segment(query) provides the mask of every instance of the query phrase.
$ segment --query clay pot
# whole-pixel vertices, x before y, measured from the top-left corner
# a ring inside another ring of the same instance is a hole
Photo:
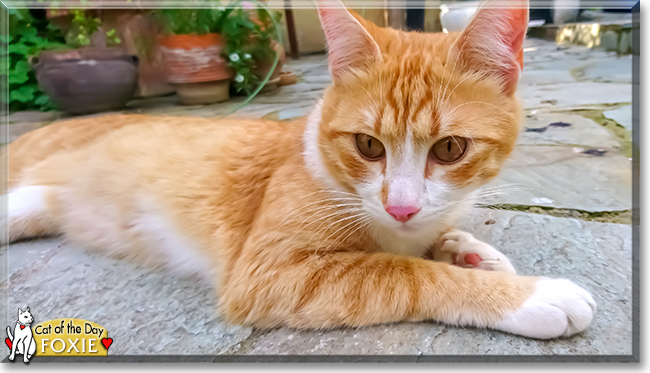
[[[224,40],[221,35],[214,33],[199,35],[193,34],[161,36],[160,44],[164,59],[168,76],[168,82],[175,87],[181,103],[190,105],[215,103],[229,100],[229,84],[232,73],[227,63],[220,55],[224,45]]]
[[[137,88],[138,78],[138,58],[119,49],[78,49],[78,50],[42,52],[39,56],[31,59],[31,63],[40,86],[58,107],[71,114],[86,114],[103,111],[123,108],[132,98]]]
[[[292,85],[297,83],[297,77],[294,73],[288,72],[281,72],[280,77],[279,86],[281,87],[289,85]]]
[[[281,45],[274,41],[273,42],[273,48],[275,52],[280,54],[279,60],[268,81],[265,86],[260,92],[267,92],[276,89],[279,85],[281,72],[286,59],[286,54],[285,50]],[[266,60],[257,61],[256,67],[252,71],[260,81],[266,78],[272,67],[275,60],[275,55]]]

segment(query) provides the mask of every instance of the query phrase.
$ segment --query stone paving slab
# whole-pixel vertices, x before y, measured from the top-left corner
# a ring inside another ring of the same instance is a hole
[[[24,134],[38,129],[50,123],[48,122],[18,122],[18,123],[6,125],[4,124],[0,125],[0,134],[1,143],[10,143],[14,141]]]
[[[617,83],[632,83],[632,56],[630,55],[614,58],[603,59],[589,64],[582,68],[578,75],[579,79],[598,82]]]
[[[595,149],[587,147],[541,146],[517,146],[498,177],[487,186],[492,187],[505,186],[504,193],[491,196],[480,201],[490,204],[511,204],[555,207],[596,212],[630,210],[632,205],[632,161],[612,149]],[[586,151],[593,151],[595,155],[585,154]]]
[[[518,89],[518,93],[522,100],[526,109],[545,108],[573,108],[581,106],[622,103],[632,103],[632,88],[630,84],[614,83],[580,82],[578,83],[564,83],[549,85],[523,85]]]
[[[553,45],[540,47],[528,53],[524,52],[524,58],[525,66],[523,75],[529,71],[536,71],[540,70],[551,71],[568,71],[572,74],[579,71],[585,67],[593,65],[597,62],[610,60],[608,59],[616,58],[616,53],[608,53],[596,51],[591,51],[586,48],[577,48],[565,49]]]
[[[9,124],[29,122],[37,122],[44,123],[51,122],[63,116],[63,113],[54,111],[47,112],[31,111],[27,111],[25,112],[19,112],[11,113],[8,117],[8,122]]]
[[[592,292],[599,308],[594,324],[585,333],[567,339],[538,341],[499,332],[446,326],[435,323],[403,323],[362,328],[325,331],[301,331],[285,328],[251,334],[251,329],[223,324],[215,312],[216,298],[211,287],[192,278],[180,278],[89,253],[56,239],[27,242],[11,245],[8,252],[10,275],[8,305],[30,305],[38,321],[62,317],[75,317],[91,320],[107,328],[109,335],[117,341],[110,354],[216,354],[226,353],[249,354],[426,354],[629,354],[631,350],[631,225],[597,223],[510,211],[475,209],[461,226],[505,253],[521,275],[560,277],[568,278],[584,286]],[[12,323],[14,311],[10,313],[6,323]]]
[[[545,69],[535,70],[531,69],[526,71],[521,77],[519,83],[521,85],[547,85],[561,83],[573,83],[577,81],[570,71],[566,70],[551,70]]]
[[[86,252],[59,239],[50,239],[13,244],[8,251],[9,284],[7,326],[15,323],[16,307],[30,306],[37,322],[64,317],[85,319],[103,325],[116,343],[111,347],[110,354],[219,354],[225,352],[250,335],[251,329],[223,324],[216,313],[216,297],[212,287],[193,278],[179,278],[160,272],[154,272],[127,262],[112,259]]]
[[[560,113],[539,113],[537,114],[527,114],[524,119],[522,131],[518,140],[518,145],[553,145],[576,146],[595,148],[615,148],[619,147],[619,142],[610,131],[592,120],[579,115],[575,115]]]

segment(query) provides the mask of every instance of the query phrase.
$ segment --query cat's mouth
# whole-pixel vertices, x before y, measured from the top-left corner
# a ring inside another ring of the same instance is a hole
[[[402,223],[398,226],[391,226],[392,230],[399,236],[407,238],[415,236],[419,236],[422,232],[422,226],[418,224],[414,224],[409,222],[410,223]]]
[[[417,231],[418,231],[418,229],[412,225],[410,225],[407,223],[403,223],[397,228],[399,232],[400,231],[408,233],[413,233]]]

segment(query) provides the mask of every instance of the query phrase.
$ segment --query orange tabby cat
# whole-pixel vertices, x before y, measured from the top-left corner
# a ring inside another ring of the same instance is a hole
[[[521,0],[519,9],[481,8],[463,33],[423,35],[376,27],[341,7],[318,10],[329,46],[330,69],[334,81],[307,121],[282,123],[258,120],[210,120],[195,118],[117,116],[72,120],[52,125],[24,136],[8,147],[8,240],[60,232],[73,242],[116,256],[200,274],[216,283],[222,314],[230,322],[267,327],[282,325],[303,328],[365,325],[406,320],[436,320],[450,324],[493,328],[536,338],[566,337],[589,327],[596,305],[588,292],[568,280],[517,276],[509,261],[495,249],[452,227],[471,204],[478,188],[496,175],[516,142],[522,109],[514,94],[523,60],[522,47],[528,20],[527,1]],[[433,246],[435,261],[420,259]]]

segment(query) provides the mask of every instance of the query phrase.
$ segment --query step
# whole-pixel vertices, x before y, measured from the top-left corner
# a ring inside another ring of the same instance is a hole
[[[536,27],[531,27],[528,35],[531,37],[540,38],[548,40],[555,40],[557,44],[566,46],[573,45],[577,45],[586,46],[590,48],[602,49],[606,51],[614,51],[621,55],[625,55],[633,53],[638,55],[638,51],[633,51],[632,33],[634,28],[640,27],[633,24],[631,13],[618,13],[614,14],[594,11],[586,12],[585,16],[591,20],[558,25],[548,24]]]

